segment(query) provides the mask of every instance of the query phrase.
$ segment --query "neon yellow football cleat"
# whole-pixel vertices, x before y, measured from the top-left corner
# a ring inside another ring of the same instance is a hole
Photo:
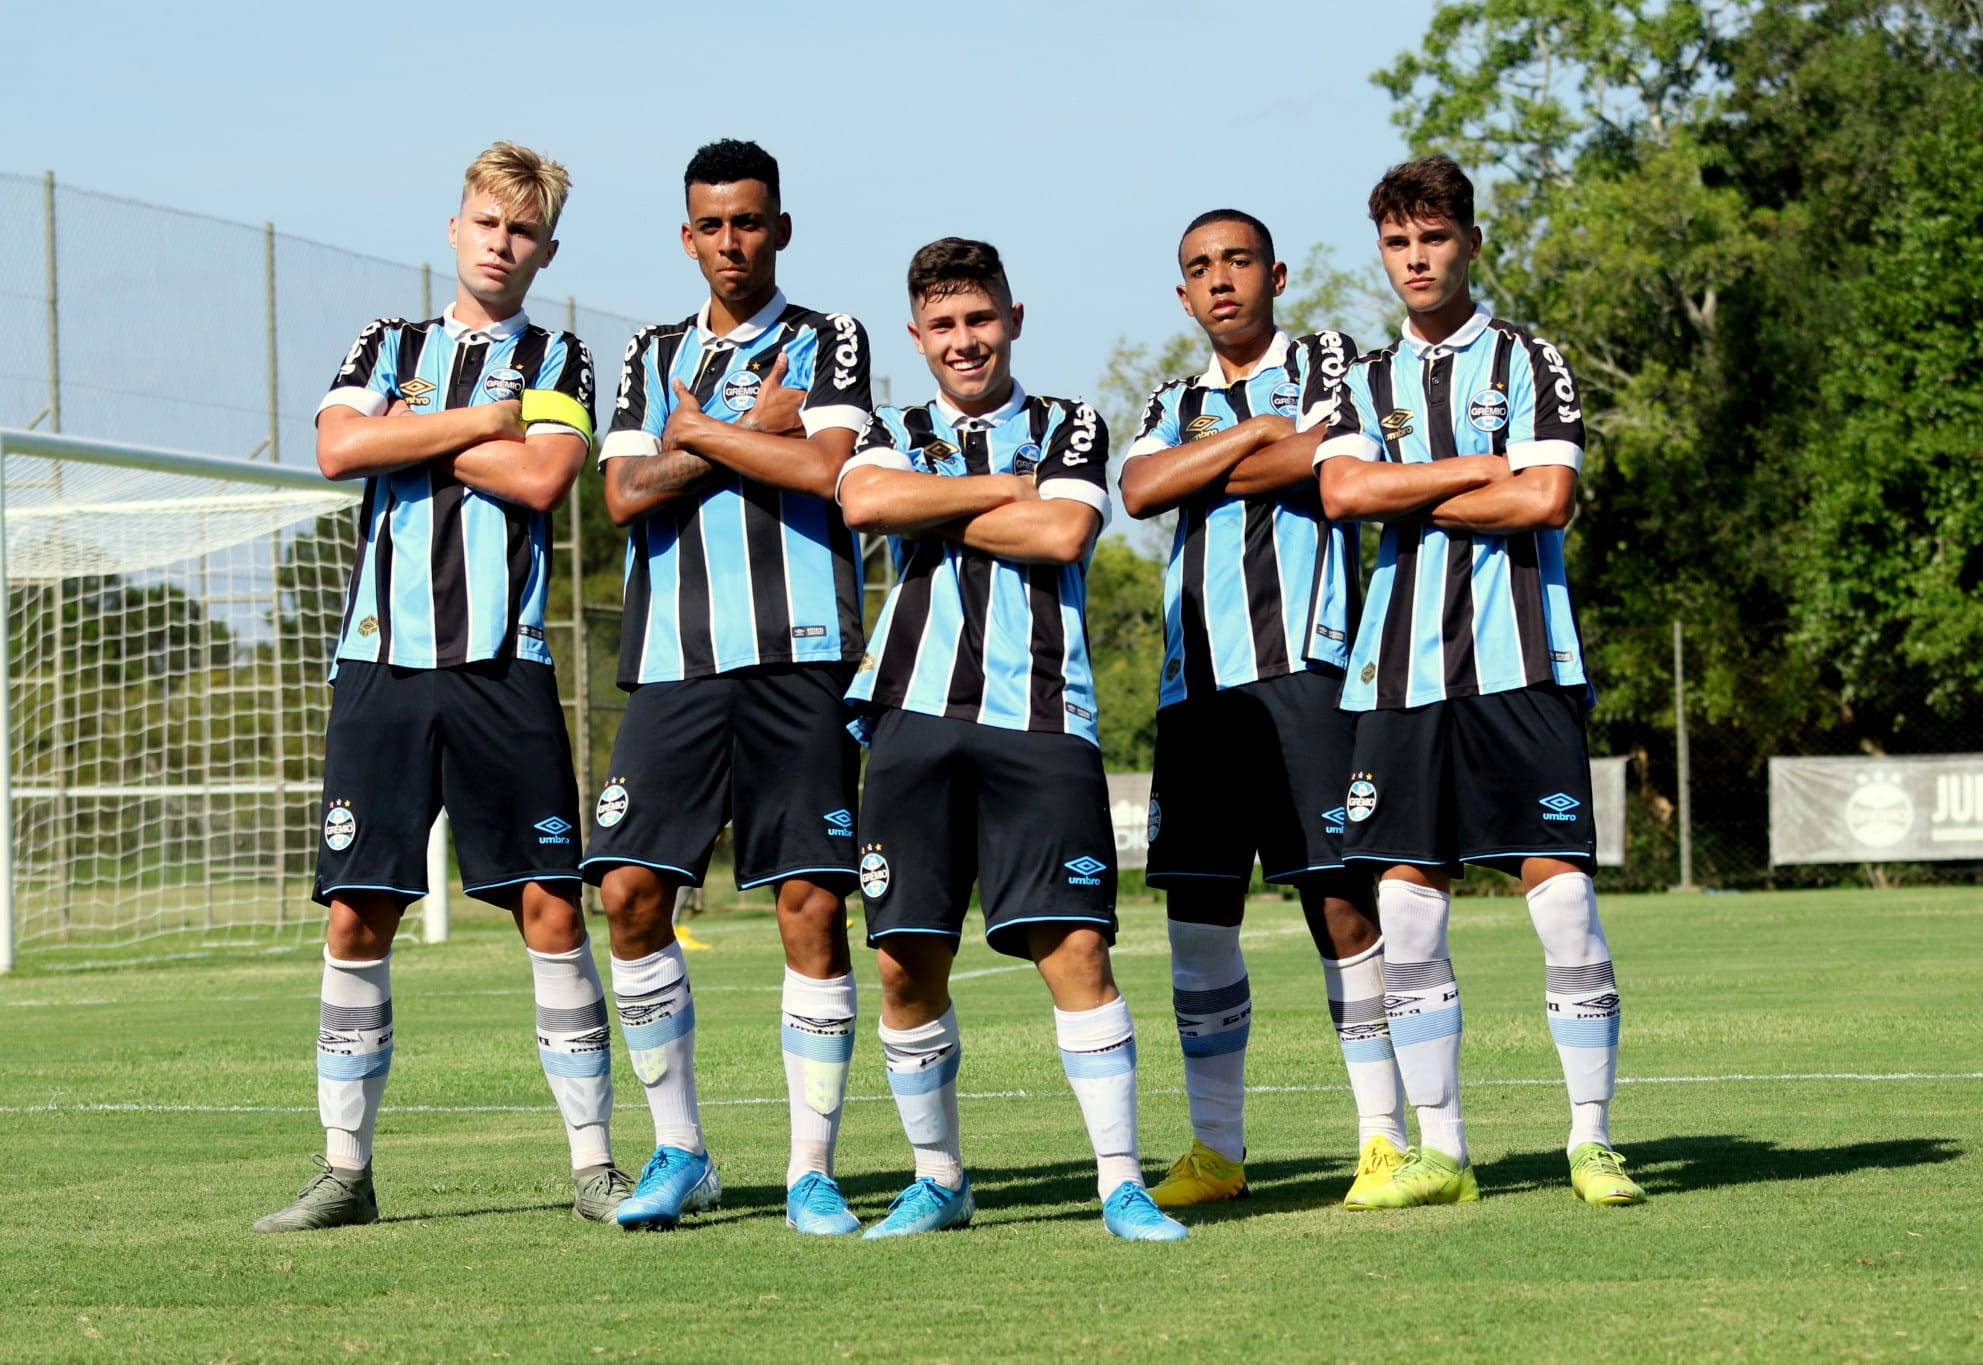
[[[700,951],[712,949],[713,945],[707,942],[695,938],[689,931],[685,925],[677,925],[675,929],[675,939],[684,951]]]
[[[1646,1199],[1645,1190],[1623,1172],[1624,1159],[1615,1152],[1595,1142],[1585,1142],[1570,1153],[1572,1191],[1576,1198],[1591,1205],[1611,1207],[1639,1204]]]
[[[1363,1210],[1381,1206],[1369,1202],[1368,1197],[1373,1191],[1387,1183],[1404,1160],[1404,1155],[1383,1135],[1374,1135],[1362,1145],[1354,1180],[1344,1199],[1344,1206],[1353,1210]]]
[[[1366,1209],[1395,1209],[1427,1205],[1478,1202],[1480,1195],[1471,1164],[1461,1164],[1437,1150],[1413,1146],[1407,1148],[1400,1163],[1388,1180],[1363,1193],[1359,1206]]]
[[[1164,1180],[1149,1191],[1151,1199],[1160,1207],[1173,1208],[1247,1197],[1248,1191],[1243,1165],[1227,1159],[1201,1141],[1194,1140],[1191,1150],[1174,1163]]]

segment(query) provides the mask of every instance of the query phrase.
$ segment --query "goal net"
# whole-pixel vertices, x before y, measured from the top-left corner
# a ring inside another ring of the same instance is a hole
[[[15,951],[41,953],[183,935],[201,947],[291,942],[320,931],[321,911],[311,902],[329,665],[353,548],[358,491],[306,471],[33,433],[5,432],[0,579],[6,587],[7,627],[0,679],[9,765],[0,792],[0,910],[0,971]]]

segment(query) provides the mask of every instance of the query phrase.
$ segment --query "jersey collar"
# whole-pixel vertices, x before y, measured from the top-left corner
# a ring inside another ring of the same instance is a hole
[[[1401,330],[1401,342],[1421,359],[1429,357],[1436,359],[1443,354],[1464,349],[1483,334],[1492,315],[1486,304],[1477,302],[1472,317],[1456,331],[1439,343],[1428,342],[1417,334],[1408,315]]]
[[[960,422],[971,420],[987,429],[1001,425],[1018,413],[1025,404],[1027,395],[1015,377],[1012,392],[1006,403],[991,412],[972,419],[955,407],[939,392],[934,401],[934,406],[939,416],[954,430]]]
[[[456,317],[454,304],[450,303],[442,313],[442,324],[448,336],[455,341],[480,341],[501,342],[520,334],[528,324],[527,314],[521,309],[513,315],[482,328],[470,328]]]
[[[1249,380],[1270,368],[1277,368],[1285,363],[1291,339],[1284,330],[1277,328],[1268,348],[1254,365],[1239,377],[1228,381],[1216,352],[1212,355],[1208,368],[1194,381],[1202,388],[1223,389]]]
[[[697,314],[696,325],[702,344],[706,347],[717,342],[739,345],[748,344],[774,325],[788,305],[782,289],[777,289],[764,308],[723,336],[717,336],[710,327],[711,303],[706,300]]]

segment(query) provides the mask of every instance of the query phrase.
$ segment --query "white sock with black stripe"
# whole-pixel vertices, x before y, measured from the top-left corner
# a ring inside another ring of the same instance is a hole
[[[1573,1112],[1567,1150],[1591,1141],[1609,1147],[1608,1106],[1614,1094],[1620,1024],[1620,1000],[1606,938],[1598,918],[1593,881],[1587,874],[1573,872],[1551,877],[1526,894],[1532,919],[1543,947],[1546,967],[1546,1014],[1558,1052]]]
[[[573,1171],[611,1164],[609,1125],[613,1103],[610,1036],[603,988],[588,938],[570,952],[551,954],[527,950],[533,973],[537,1041],[541,1064],[565,1126]]]
[[[340,1169],[357,1170],[369,1165],[376,1120],[391,1066],[394,1030],[388,957],[373,961],[343,960],[333,957],[326,946],[320,1002],[320,1027],[316,1051],[320,1118],[326,1130],[326,1161]]]
[[[1468,1155],[1459,1088],[1459,1059],[1463,1029],[1461,1003],[1447,945],[1448,895],[1435,889],[1399,879],[1383,879],[1378,884],[1378,909],[1387,950],[1384,975],[1389,1030],[1403,1087],[1418,1116],[1420,1143],[1465,1165]]]

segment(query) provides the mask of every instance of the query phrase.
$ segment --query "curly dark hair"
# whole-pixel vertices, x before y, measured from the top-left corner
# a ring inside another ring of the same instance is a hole
[[[684,175],[685,198],[689,188],[696,184],[723,185],[746,180],[757,180],[765,184],[775,205],[780,199],[778,162],[755,142],[724,139],[700,147],[689,162]]]

